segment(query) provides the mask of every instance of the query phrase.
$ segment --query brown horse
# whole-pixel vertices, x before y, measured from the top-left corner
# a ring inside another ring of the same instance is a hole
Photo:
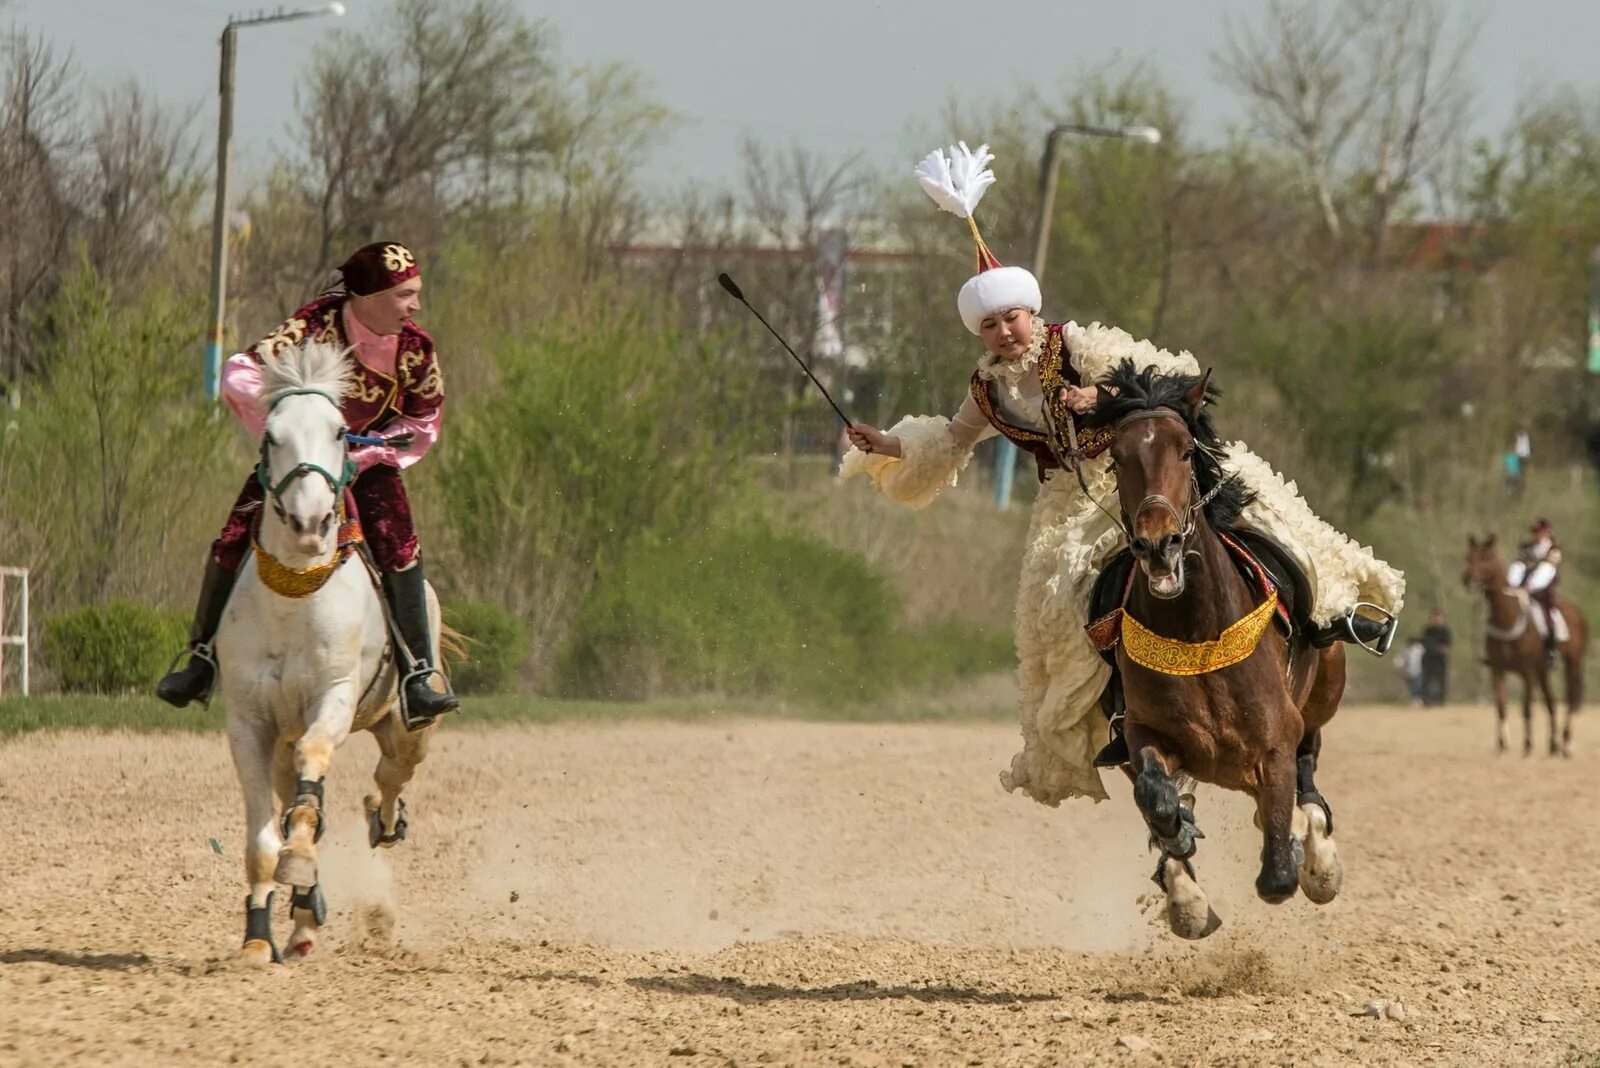
[[[1542,695],[1549,719],[1549,755],[1571,755],[1572,719],[1581,704],[1588,629],[1586,617],[1575,603],[1558,597],[1556,604],[1567,624],[1569,635],[1556,649],[1564,667],[1567,707],[1566,723],[1558,730],[1558,714],[1550,680],[1550,664],[1545,651],[1545,639],[1534,623],[1533,614],[1539,611],[1525,590],[1510,587],[1507,578],[1508,568],[1499,555],[1493,533],[1481,541],[1470,534],[1463,581],[1467,588],[1481,590],[1487,603],[1488,619],[1485,630],[1485,661],[1491,672],[1497,712],[1498,731],[1497,750],[1502,753],[1508,749],[1507,698],[1507,673],[1521,676],[1525,757],[1533,752],[1533,692],[1536,685]]]
[[[1110,447],[1129,544],[1138,566],[1123,607],[1118,659],[1126,700],[1125,726],[1135,798],[1161,856],[1154,879],[1166,891],[1168,926],[1182,938],[1203,938],[1220,926],[1191,864],[1199,837],[1191,794],[1180,792],[1183,777],[1245,793],[1254,799],[1264,844],[1256,891],[1267,903],[1285,902],[1300,886],[1317,905],[1332,901],[1342,883],[1342,868],[1332,837],[1332,812],[1314,784],[1323,727],[1337,711],[1346,681],[1342,648],[1313,649],[1302,636],[1286,639],[1272,624],[1269,597],[1244,578],[1217,532],[1235,523],[1250,497],[1240,480],[1225,473],[1216,459],[1221,444],[1202,409],[1215,395],[1202,376],[1138,374],[1127,361],[1107,382],[1089,425],[1114,428]]]

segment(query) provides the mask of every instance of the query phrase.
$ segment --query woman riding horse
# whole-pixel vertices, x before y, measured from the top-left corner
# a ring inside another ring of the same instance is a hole
[[[1044,322],[1039,282],[1025,269],[1000,265],[980,236],[971,214],[993,178],[986,146],[973,153],[963,144],[928,155],[916,168],[917,180],[939,206],[967,220],[977,248],[977,272],[960,290],[956,304],[965,327],[984,342],[965,400],[953,418],[908,415],[886,433],[864,422],[851,425],[841,477],[867,474],[881,493],[914,507],[925,507],[967,465],[976,444],[1001,434],[1034,457],[1040,481],[1023,560],[1016,607],[1019,705],[1024,747],[1000,778],[1003,785],[1051,806],[1074,796],[1106,797],[1096,766],[1125,764],[1128,753],[1119,734],[1101,751],[1107,733],[1096,715],[1111,669],[1084,633],[1091,587],[1099,570],[1127,545],[1116,514],[1116,479],[1105,453],[1110,430],[1073,435],[1067,429],[1097,405],[1096,387],[1126,359],[1137,369],[1196,374],[1199,366],[1189,352],[1174,354],[1113,327]],[[1387,650],[1404,593],[1403,575],[1326,523],[1262,460],[1237,441],[1226,447],[1221,460],[1253,496],[1240,521],[1280,544],[1303,569],[1313,590],[1312,604],[1298,609],[1311,623],[1314,644],[1354,641],[1380,653]],[[1075,444],[1082,458],[1077,478],[1062,476]]]
[[[354,386],[340,399],[347,430],[365,437],[383,436],[389,440],[358,445],[350,454],[358,472],[348,489],[378,570],[386,600],[413,662],[403,684],[408,716],[414,723],[457,709],[459,702],[447,686],[439,693],[428,682],[434,673],[422,561],[401,471],[419,461],[439,437],[445,389],[432,338],[411,320],[420,309],[421,275],[415,255],[398,241],[379,241],[358,249],[340,268],[340,284],[311,302],[246,352],[232,357],[222,371],[222,394],[237,417],[258,438],[267,420],[261,402],[263,366],[308,339],[339,345],[354,364]],[[208,700],[218,673],[212,644],[254,532],[267,489],[253,470],[211,550],[191,630],[187,665],[169,672],[157,685],[157,696],[177,707]]]

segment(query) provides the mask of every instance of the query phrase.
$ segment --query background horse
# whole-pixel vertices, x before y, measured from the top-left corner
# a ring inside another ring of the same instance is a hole
[[[1499,556],[1493,533],[1481,541],[1469,534],[1463,582],[1469,589],[1481,590],[1487,603],[1488,619],[1485,629],[1485,661],[1491,672],[1497,712],[1497,751],[1504,753],[1510,746],[1506,711],[1507,673],[1521,676],[1525,757],[1533,751],[1532,702],[1535,684],[1542,695],[1549,721],[1549,755],[1571,755],[1572,721],[1582,702],[1584,661],[1588,636],[1586,617],[1573,601],[1557,597],[1557,607],[1567,623],[1568,638],[1556,648],[1564,668],[1567,709],[1565,724],[1558,729],[1558,713],[1550,681],[1550,664],[1545,651],[1545,639],[1533,622],[1535,609],[1526,590],[1509,586],[1507,579],[1508,566]]]
[[[291,954],[309,955],[327,911],[317,876],[316,845],[323,831],[323,784],[335,751],[353,729],[372,730],[382,753],[375,774],[380,796],[366,798],[370,844],[389,846],[405,837],[406,828],[401,790],[425,755],[434,724],[409,732],[401,722],[389,632],[374,579],[353,546],[355,531],[345,529],[345,489],[353,475],[339,403],[352,369],[337,346],[311,342],[281,353],[263,368],[263,396],[269,410],[258,473],[268,493],[256,521],[253,566],[243,569],[216,638],[230,746],[246,805],[246,932],[241,957],[259,964],[281,959],[270,932],[275,882],[293,886]],[[440,629],[438,604],[430,587],[427,600],[436,664]]]
[[[1183,938],[1205,937],[1220,925],[1191,864],[1199,837],[1191,794],[1180,793],[1181,776],[1243,792],[1254,798],[1263,839],[1262,865],[1255,884],[1260,897],[1271,903],[1286,901],[1299,886],[1318,905],[1332,901],[1342,883],[1342,868],[1333,839],[1332,812],[1314,784],[1323,727],[1336,712],[1346,682],[1343,650],[1337,645],[1318,651],[1299,635],[1287,641],[1273,626],[1274,597],[1245,579],[1217,532],[1237,522],[1250,497],[1239,478],[1226,475],[1216,458],[1221,445],[1202,408],[1213,395],[1204,377],[1137,372],[1125,361],[1103,388],[1091,423],[1114,428],[1110,449],[1128,539],[1137,567],[1124,602],[1117,656],[1126,698],[1125,730],[1136,802],[1162,855],[1154,878],[1166,893],[1168,925]]]

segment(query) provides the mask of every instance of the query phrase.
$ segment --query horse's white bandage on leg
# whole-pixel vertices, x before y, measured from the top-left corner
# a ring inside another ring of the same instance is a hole
[[[1238,474],[1256,498],[1243,512],[1244,523],[1270,537],[1291,554],[1304,571],[1313,588],[1313,602],[1307,613],[1313,623],[1321,625],[1343,617],[1359,602],[1371,603],[1397,616],[1403,606],[1405,583],[1403,574],[1375,556],[1371,549],[1359,544],[1316,515],[1301,496],[1295,483],[1286,481],[1242,442],[1231,442],[1225,447],[1223,465],[1229,472]]]

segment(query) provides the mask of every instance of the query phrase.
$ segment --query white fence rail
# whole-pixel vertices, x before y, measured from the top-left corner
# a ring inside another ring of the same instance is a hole
[[[22,696],[29,696],[29,571],[25,568],[0,566],[0,696],[4,695],[4,660],[7,647],[20,649],[20,691]],[[8,579],[15,586],[20,579],[20,600],[18,629],[16,633],[6,631]]]

